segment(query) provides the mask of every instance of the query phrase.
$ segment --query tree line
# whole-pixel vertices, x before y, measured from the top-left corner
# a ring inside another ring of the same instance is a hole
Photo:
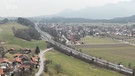
[[[31,21],[28,19],[19,17],[17,20],[18,23],[26,26],[32,26],[32,27],[36,25]]]
[[[10,21],[6,18],[2,20],[1,19],[0,24],[4,24],[9,22]]]
[[[36,32],[38,31],[32,27],[30,27],[27,29],[16,29],[14,26],[12,29],[15,37],[16,37],[27,40],[27,41],[31,41],[31,39],[39,40],[40,38],[40,33]]]
[[[31,39],[39,40],[41,35],[35,28],[34,25],[34,23],[27,19],[23,18],[19,18],[18,17],[17,22],[21,24],[29,27],[28,29],[17,29],[14,27],[12,27],[13,32],[15,37],[16,37],[27,40],[27,41],[31,41]]]

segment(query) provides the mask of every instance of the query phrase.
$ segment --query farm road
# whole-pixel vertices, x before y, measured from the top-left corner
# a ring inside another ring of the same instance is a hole
[[[40,76],[44,68],[44,56],[43,58],[44,53],[54,48],[50,48],[43,51],[40,51],[39,55],[40,59],[39,69],[37,73],[36,72],[35,76]]]

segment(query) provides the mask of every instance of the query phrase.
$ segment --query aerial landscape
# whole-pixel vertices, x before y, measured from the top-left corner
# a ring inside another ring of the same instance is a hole
[[[135,76],[135,8],[135,0],[56,0],[58,1],[50,0],[0,0],[0,60],[0,76]]]

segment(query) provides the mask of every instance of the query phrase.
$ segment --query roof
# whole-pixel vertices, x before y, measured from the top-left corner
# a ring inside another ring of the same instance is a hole
[[[7,62],[8,64],[9,60],[5,58],[1,58],[0,60],[1,64],[3,62]]]
[[[38,58],[40,57],[32,57],[32,61],[38,61]]]
[[[3,62],[9,62],[9,60],[5,58],[3,58]]]
[[[14,51],[14,48],[11,48],[7,51]]]
[[[0,69],[0,75],[4,74],[3,69]]]
[[[39,63],[32,61],[31,60],[32,64],[37,65]]]
[[[15,58],[14,61],[21,62],[22,62],[22,59],[20,58]]]
[[[25,68],[30,68],[30,66],[23,65],[20,67]]]

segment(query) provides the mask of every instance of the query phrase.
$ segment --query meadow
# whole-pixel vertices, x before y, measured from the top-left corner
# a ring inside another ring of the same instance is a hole
[[[101,68],[98,67],[84,62],[82,61],[69,56],[67,56],[63,54],[56,51],[50,51],[45,54],[45,58],[50,59],[54,62],[53,63],[49,65],[49,69],[53,74],[53,76],[100,76],[98,75],[103,76],[123,76],[123,75],[116,72]],[[6,24],[0,24],[0,46],[3,46],[5,50],[7,50],[11,48],[19,49],[23,49],[28,48],[34,50],[38,45],[41,50],[42,50],[46,48],[46,44],[45,41],[41,40],[36,40],[28,41],[18,38],[14,37],[12,29],[12,27],[15,27],[17,29],[28,29],[28,27],[20,25],[21,24],[15,23],[8,23]],[[96,43],[120,43],[116,41],[116,42],[112,40],[112,42],[109,38],[106,42],[104,41],[108,39],[103,40],[103,39],[99,40],[98,37],[95,41],[93,39],[92,41],[94,42],[90,42],[87,44],[91,43],[95,43],[98,39],[99,41]],[[56,70],[55,72],[54,67],[55,64],[59,64],[62,65],[63,71],[62,69],[62,73],[56,74]],[[102,53],[98,52],[95,51],[95,55],[94,52],[90,52],[88,48],[84,48],[86,49],[83,49],[83,52],[87,53],[91,55],[91,54],[96,56],[100,56],[101,53],[102,55]],[[7,56],[10,61],[12,59],[12,55],[10,54],[5,55]],[[103,52],[103,54],[106,53],[111,53],[107,50],[109,50],[109,48],[104,52]],[[48,76],[47,73],[43,73],[44,75],[42,76]],[[109,55],[106,55],[105,59],[109,58]],[[98,51],[103,48],[97,48],[97,51]],[[87,43],[87,42],[88,41],[84,42]],[[86,40],[88,39],[83,39]],[[91,50],[93,51],[92,48]],[[109,52],[106,52],[107,51]]]
[[[81,38],[82,43],[83,41],[85,45],[86,44],[97,44],[95,43],[99,44],[102,43],[100,44],[109,43],[120,43],[120,42],[113,40],[109,38],[107,38],[103,37],[105,38],[101,37],[96,36],[96,37],[91,36],[87,36],[83,38]]]
[[[37,45],[38,47],[39,45],[39,47],[41,51],[45,49],[46,49],[46,45],[45,41],[41,40],[36,40],[28,41],[18,38],[14,37],[13,31],[12,28],[14,27],[16,29],[28,29],[28,27],[17,23],[11,22],[10,23],[2,24],[0,24],[0,48],[1,46],[4,47],[4,51],[6,51],[11,48],[14,48],[16,50],[29,48],[30,49],[34,52],[34,51]],[[7,59],[12,61],[14,57],[14,55],[9,53],[7,53],[5,54],[5,58],[7,58]],[[27,75],[30,76],[34,76],[35,72],[36,73],[38,69],[34,69],[33,73],[32,74],[34,75]],[[33,54],[25,54],[26,56],[30,58]]]
[[[49,73],[50,71],[53,75],[54,76],[100,76],[98,75],[103,76],[123,76],[122,74],[109,70],[101,68],[98,67],[84,62],[73,57],[65,55],[59,52],[52,50],[53,51],[49,51],[45,53],[45,58],[52,60],[52,64],[49,64]],[[58,74],[57,75],[55,70],[54,67],[55,64],[59,64],[61,65],[63,70],[62,69],[61,73]],[[47,74],[43,73],[43,76],[48,76],[47,73],[45,73]]]
[[[35,50],[33,49],[37,48],[35,47],[38,46],[41,48],[39,49],[43,49],[42,50],[46,48],[46,46],[45,41],[41,40],[36,40],[28,41],[18,38],[14,37],[12,29],[12,27],[15,27],[17,29],[28,29],[28,27],[22,25],[17,23],[7,23],[5,24],[0,24],[0,46],[2,46],[6,49],[5,50],[12,48],[19,49],[23,49],[27,48]]]
[[[130,63],[132,67],[135,66],[135,46],[122,43],[122,42],[116,41],[109,39],[103,38],[97,39],[100,37],[87,37],[85,38],[84,38],[81,40],[85,42],[85,44],[89,44],[91,45],[86,45],[74,46],[75,48],[79,50],[80,49],[81,49],[83,53],[90,54],[88,55],[94,56],[98,58],[101,58],[112,62],[117,64],[120,63],[126,66],[127,68]],[[94,43],[92,44],[89,43]],[[109,44],[106,44],[107,43]]]

